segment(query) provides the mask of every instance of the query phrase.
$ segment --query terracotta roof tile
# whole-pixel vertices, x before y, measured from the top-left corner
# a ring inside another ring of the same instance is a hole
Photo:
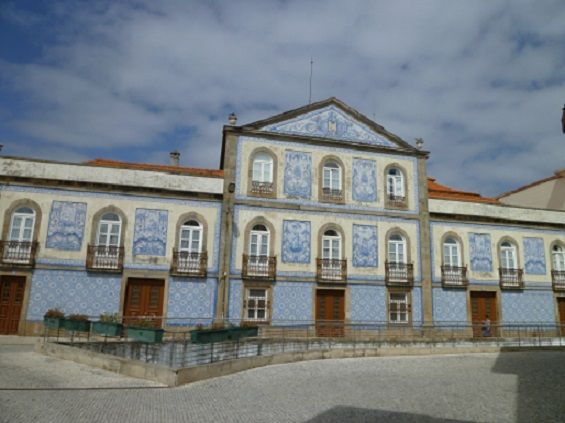
[[[457,190],[447,186],[437,183],[435,179],[428,177],[428,188],[429,198],[434,199],[439,199],[463,201],[486,203],[499,204],[498,200],[493,198],[483,197],[479,194],[475,193]]]
[[[183,167],[179,166],[138,163],[132,163],[106,159],[96,158],[98,159],[90,160],[83,163],[93,166],[138,170],[142,170],[166,172],[178,174],[183,174],[193,176],[210,177],[223,178],[223,170],[208,169]]]

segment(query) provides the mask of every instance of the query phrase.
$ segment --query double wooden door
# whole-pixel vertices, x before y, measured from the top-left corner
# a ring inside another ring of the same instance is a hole
[[[345,290],[322,289],[316,291],[316,336],[330,337],[343,336],[344,334],[345,306]]]
[[[135,324],[134,317],[143,316],[154,316],[161,317],[163,313],[164,287],[164,280],[156,279],[152,279],[130,278],[127,283],[124,310],[124,323]],[[160,319],[155,319],[154,324],[160,327]]]
[[[24,295],[26,278],[22,276],[18,276],[2,275],[0,278],[0,334],[16,334],[18,331]]]
[[[478,337],[495,336],[497,332],[497,326],[498,320],[497,315],[496,296],[496,292],[489,292],[475,291],[470,293],[471,297],[472,320],[473,328],[473,336]]]
[[[559,321],[561,329],[561,335],[565,337],[565,298],[557,298],[558,306],[559,317]]]

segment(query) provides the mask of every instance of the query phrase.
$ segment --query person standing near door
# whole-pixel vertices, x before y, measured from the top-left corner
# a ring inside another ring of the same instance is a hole
[[[490,319],[488,314],[483,322],[482,329],[482,334],[484,337],[488,337],[491,336],[491,324]]]

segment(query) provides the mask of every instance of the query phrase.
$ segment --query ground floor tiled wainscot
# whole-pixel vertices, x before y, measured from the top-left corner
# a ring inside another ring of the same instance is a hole
[[[58,308],[67,314],[85,314],[96,318],[103,312],[116,313],[120,311],[121,275],[90,274],[84,271],[68,270],[56,270],[38,269],[33,274],[27,316],[27,320],[34,321],[41,321],[46,311],[53,308]]]
[[[202,279],[175,277],[170,277],[169,282],[167,309],[167,326],[194,324],[200,323],[207,325],[213,320],[215,307],[217,298],[217,279],[213,278]]]

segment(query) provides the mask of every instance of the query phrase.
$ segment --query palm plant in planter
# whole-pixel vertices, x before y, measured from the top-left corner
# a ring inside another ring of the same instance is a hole
[[[127,327],[127,335],[128,337],[140,342],[153,343],[161,343],[163,339],[164,329],[157,327],[158,321],[154,319],[148,318],[141,318],[131,325]]]
[[[90,330],[90,321],[88,320],[88,316],[80,314],[69,314],[64,320],[63,324],[63,328],[68,331],[89,332]]]
[[[92,322],[92,332],[96,334],[107,336],[122,336],[123,327],[119,313],[102,313],[98,322]]]
[[[64,312],[57,308],[48,309],[44,316],[44,325],[49,328],[57,329],[62,328],[63,324],[64,316]]]

